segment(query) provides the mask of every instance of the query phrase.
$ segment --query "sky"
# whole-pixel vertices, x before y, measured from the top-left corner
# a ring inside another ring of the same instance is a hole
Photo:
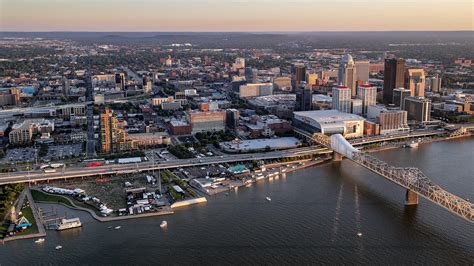
[[[149,31],[160,32],[172,31],[201,32],[238,32],[242,31],[253,32],[280,31],[359,31],[432,30],[436,31],[459,30],[474,30],[474,0],[468,0],[0,0],[0,31],[119,31],[123,32],[136,31],[145,32]]]

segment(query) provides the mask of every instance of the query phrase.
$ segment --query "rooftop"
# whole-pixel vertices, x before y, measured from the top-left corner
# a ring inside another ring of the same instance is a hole
[[[300,116],[308,118],[316,121],[319,123],[332,123],[336,121],[362,120],[364,120],[364,118],[358,115],[347,113],[341,112],[337,110],[318,110],[314,111],[306,111],[294,112],[295,116],[297,115]]]

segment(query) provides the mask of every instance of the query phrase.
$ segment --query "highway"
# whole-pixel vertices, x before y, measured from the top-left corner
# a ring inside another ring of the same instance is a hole
[[[75,178],[121,174],[143,172],[162,169],[167,169],[214,164],[251,161],[257,160],[272,159],[307,155],[312,154],[326,154],[332,152],[325,148],[306,147],[282,151],[277,151],[249,154],[242,154],[208,157],[203,158],[181,159],[156,163],[150,161],[146,162],[131,164],[112,164],[96,167],[84,167],[76,166],[57,169],[56,173],[45,173],[40,170],[18,172],[6,173],[0,174],[0,185],[4,184],[19,183],[46,181]]]

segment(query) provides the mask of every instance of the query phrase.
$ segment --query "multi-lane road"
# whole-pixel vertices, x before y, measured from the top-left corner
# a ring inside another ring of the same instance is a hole
[[[307,155],[312,154],[324,154],[332,152],[324,148],[320,149],[313,147],[304,147],[283,151],[275,151],[262,153],[246,154],[240,154],[189,159],[179,159],[156,163],[150,161],[132,164],[111,164],[95,167],[90,167],[74,166],[57,169],[57,172],[51,173],[45,173],[41,170],[6,173],[0,174],[0,184],[33,182],[55,180],[96,176],[102,176],[150,171],[154,170],[178,168],[184,167],[236,162],[241,162],[259,160],[274,159]]]

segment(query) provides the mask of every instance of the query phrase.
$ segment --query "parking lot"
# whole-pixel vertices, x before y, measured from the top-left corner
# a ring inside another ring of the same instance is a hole
[[[71,144],[69,145],[65,145],[49,146],[48,152],[47,155],[42,158],[41,159],[53,161],[56,160],[60,160],[68,158],[78,157],[81,156],[82,152],[82,144]]]
[[[35,160],[37,149],[33,148],[15,148],[17,149],[12,149],[8,150],[5,156],[1,161],[1,163],[6,163],[27,162],[34,162]]]

